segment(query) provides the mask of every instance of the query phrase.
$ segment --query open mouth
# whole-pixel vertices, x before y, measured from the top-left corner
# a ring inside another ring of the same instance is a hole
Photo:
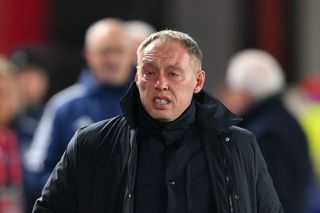
[[[153,100],[154,103],[158,105],[166,105],[170,103],[170,102],[169,98],[165,97],[155,97]]]

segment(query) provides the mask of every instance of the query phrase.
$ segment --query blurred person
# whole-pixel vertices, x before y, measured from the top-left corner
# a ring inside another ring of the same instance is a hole
[[[139,46],[143,41],[143,40],[156,31],[154,27],[151,25],[143,21],[139,20],[129,20],[131,21],[126,21],[125,26],[131,42],[131,53],[130,53],[132,60],[132,65],[133,63],[135,67],[137,62],[136,52]]]
[[[253,134],[246,130],[233,126],[240,119],[229,111],[217,100],[202,90],[205,80],[205,72],[201,70],[202,53],[196,42],[187,34],[170,30],[164,30],[151,35],[138,48],[138,64],[134,82],[127,93],[121,101],[122,115],[91,125],[78,131],[71,140],[63,156],[55,168],[35,205],[33,212],[94,212],[135,213],[192,212],[203,213],[207,212],[272,213],[283,213],[282,208],[274,189],[263,158]]]
[[[48,89],[48,82],[49,84],[48,74],[50,67],[49,56],[50,58],[49,52],[45,50],[45,48],[40,45],[34,44],[30,44],[28,45],[24,45],[16,49],[11,53],[10,60],[15,66],[19,85],[21,91],[23,95],[23,100],[27,106],[27,107],[31,107],[39,105],[43,105],[44,100]]]
[[[130,43],[125,28],[124,24],[121,20],[110,18],[106,18],[93,23],[88,29],[85,36],[84,50],[84,54],[88,67],[82,71],[78,83],[60,92],[50,99],[38,127],[28,154],[28,168],[35,174],[32,181],[34,184],[35,196],[38,197],[43,186],[54,167],[62,155],[69,141],[76,130],[82,127],[97,121],[115,116],[120,114],[120,106],[119,101],[129,87],[132,79],[131,73],[130,48]]]
[[[15,121],[15,128],[18,134],[20,148],[24,158],[25,158],[24,154],[30,145],[33,135],[44,109],[44,105],[46,101],[46,96],[49,82],[48,75],[48,71],[46,59],[46,52],[39,47],[41,46],[31,45],[20,47],[13,52],[10,57],[10,61],[15,65],[15,70],[18,86],[20,90],[22,107],[21,105],[18,115],[17,114]]]
[[[306,195],[306,188],[311,176],[311,167],[309,157],[306,137],[301,127],[295,119],[289,112],[283,103],[282,96],[282,92],[285,86],[284,73],[279,64],[271,55],[264,51],[256,49],[249,49],[240,52],[231,58],[226,73],[226,79],[227,89],[222,100],[231,111],[241,116],[243,119],[239,126],[246,128],[254,133],[267,163],[267,165],[285,212],[296,213],[302,213],[305,207]]]
[[[306,134],[308,141],[309,150],[312,162],[313,170],[315,176],[308,189],[308,199],[305,213],[316,213],[320,212],[320,130],[320,73],[307,73],[302,79],[295,88],[290,88],[289,92],[287,92],[286,97],[287,104],[290,109],[296,116],[299,122],[302,126]]]
[[[31,212],[34,201],[32,183],[29,183],[32,175],[26,167],[27,155],[34,133],[44,109],[44,104],[45,104],[49,81],[48,77],[49,67],[49,56],[46,50],[39,45],[33,44],[28,45],[24,45],[14,50],[10,56],[10,60],[15,66],[15,74],[20,92],[20,96],[21,106],[18,113],[15,117],[13,127],[17,134],[20,153],[20,157],[22,161],[23,173],[23,179],[25,203],[26,212]]]
[[[320,183],[320,131],[319,133],[320,127],[320,74],[313,74],[305,77],[301,82],[301,89],[305,96],[303,100],[304,107],[298,115],[298,118],[306,132],[308,138],[311,154],[314,164],[314,170],[319,183]]]
[[[13,121],[19,109],[20,102],[19,99],[19,92],[15,78],[13,65],[6,59],[0,56],[0,213],[23,213],[22,180],[22,171],[17,140],[17,136],[12,126]]]

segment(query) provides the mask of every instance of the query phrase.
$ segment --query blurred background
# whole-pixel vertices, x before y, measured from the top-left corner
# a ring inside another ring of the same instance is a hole
[[[75,80],[84,62],[81,53],[85,31],[90,24],[103,17],[117,17],[125,20],[138,19],[145,21],[151,24],[158,30],[166,28],[180,30],[188,33],[198,41],[204,53],[204,68],[207,73],[206,89],[211,90],[214,84],[223,78],[226,62],[233,53],[240,49],[248,47],[255,47],[265,49],[276,57],[284,68],[288,82],[296,82],[304,73],[320,71],[320,61],[318,57],[320,53],[320,27],[319,23],[320,15],[320,2],[316,0],[299,1],[295,0],[228,0],[224,1],[212,0],[201,0],[194,2],[183,0],[170,1],[166,0],[123,0],[113,1],[93,0],[89,1],[81,0],[76,2],[68,0],[0,0],[0,24],[1,28],[0,41],[0,54],[9,54],[15,48],[25,43],[40,43],[50,49],[55,66],[50,74],[51,83],[49,95],[70,84]],[[63,79],[59,76],[63,74]]]
[[[86,63],[83,54],[85,32],[91,24],[102,18],[113,17],[126,21],[135,20],[140,20],[150,24],[157,30],[172,29],[188,33],[197,41],[203,52],[203,68],[206,72],[206,80],[205,89],[216,95],[231,95],[224,91],[227,66],[230,59],[238,51],[249,48],[255,48],[264,50],[272,55],[279,62],[283,69],[286,86],[284,92],[284,102],[288,111],[295,117],[303,129],[308,141],[309,156],[312,161],[313,171],[315,180],[309,181],[306,204],[308,213],[315,213],[320,212],[320,62],[320,0],[307,0],[303,1],[293,0],[200,0],[196,1],[178,0],[119,0],[115,1],[95,0],[79,0],[75,1],[67,0],[0,0],[0,56],[9,59],[16,67],[18,75],[14,76],[21,83],[22,97],[14,98],[11,103],[17,107],[5,106],[9,100],[8,91],[14,91],[12,87],[1,87],[5,83],[0,84],[0,107],[4,106],[8,109],[20,108],[1,117],[7,118],[0,121],[0,143],[16,144],[12,149],[20,148],[19,152],[23,153],[28,150],[35,130],[43,111],[46,102],[52,96],[63,89],[77,82],[82,70]],[[24,166],[16,163],[14,167],[21,172],[15,172],[15,182],[23,185],[21,170]],[[12,77],[5,71],[0,76],[6,82],[10,82]],[[0,194],[0,213],[5,205],[6,196]],[[22,194],[21,190],[14,186],[12,194]],[[40,91],[31,97],[27,95],[29,91]],[[8,70],[8,66],[2,66],[0,61],[0,70]],[[20,157],[23,165],[25,159],[22,153]],[[29,212],[21,209],[14,212]],[[29,86],[37,84],[38,88],[33,88]],[[27,202],[33,204],[34,198]],[[28,171],[22,171],[26,177]],[[25,103],[21,103],[22,98]]]

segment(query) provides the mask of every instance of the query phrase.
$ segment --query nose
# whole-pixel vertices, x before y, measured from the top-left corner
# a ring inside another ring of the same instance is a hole
[[[155,84],[155,88],[159,90],[168,90],[168,84],[166,79],[165,76],[161,75],[159,75],[158,79],[157,79]]]

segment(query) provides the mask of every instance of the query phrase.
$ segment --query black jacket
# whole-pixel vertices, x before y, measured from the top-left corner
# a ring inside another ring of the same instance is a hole
[[[134,188],[137,158],[137,148],[136,133],[139,128],[136,123],[138,91],[134,83],[130,90],[121,102],[123,115],[91,125],[78,131],[70,142],[66,151],[52,173],[42,193],[42,197],[36,201],[33,212],[60,212],[132,213],[134,204]],[[199,136],[203,144],[209,169],[212,191],[215,197],[212,201],[217,213],[256,213],[283,213],[282,207],[279,201],[266,167],[264,160],[253,135],[246,130],[231,125],[240,120],[231,113],[217,100],[202,91],[194,97],[197,112],[196,117],[199,128]]]
[[[249,130],[255,134],[260,148],[265,159],[276,190],[285,212],[292,213],[299,213],[304,212],[306,197],[306,191],[307,185],[311,179],[312,172],[307,145],[307,140],[301,128],[298,123],[285,107],[282,101],[281,95],[275,95],[264,100],[256,104],[246,111],[242,116],[244,120],[239,125]]]

